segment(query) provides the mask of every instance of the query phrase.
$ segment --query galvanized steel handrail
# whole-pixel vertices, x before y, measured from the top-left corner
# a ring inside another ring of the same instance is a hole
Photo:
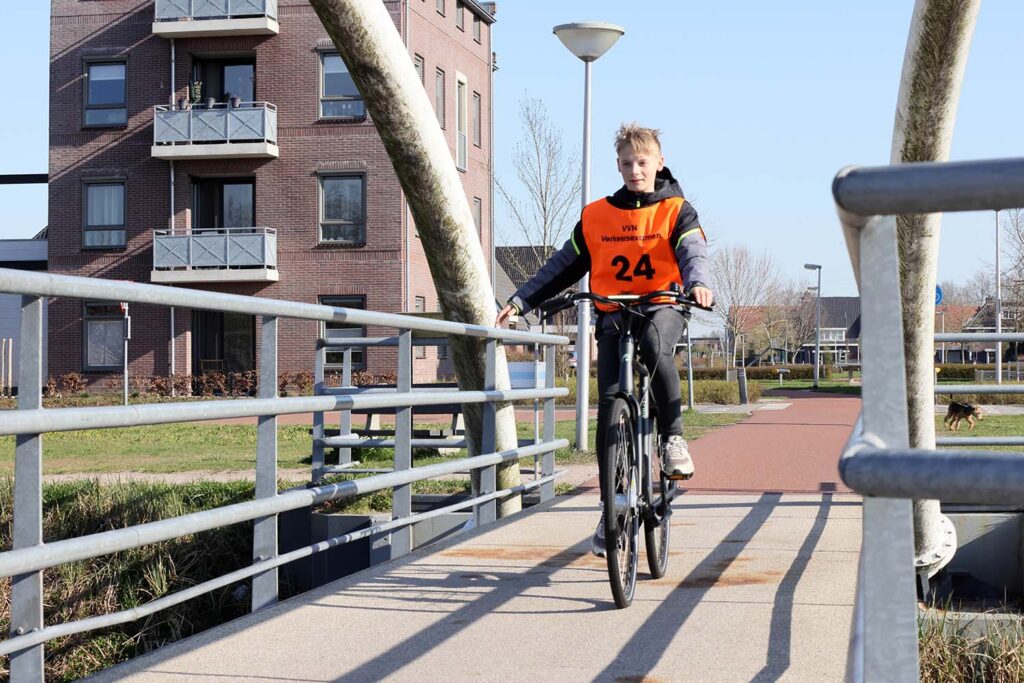
[[[150,304],[257,315],[396,328],[499,340],[505,343],[568,345],[568,337],[465,324],[406,315],[271,299],[139,283],[129,284],[117,281],[0,268],[0,292],[37,296],[84,298]]]
[[[162,424],[232,418],[270,416],[311,412],[439,405],[455,403],[481,403],[513,401],[564,396],[568,390],[564,388],[478,391],[407,392],[360,395],[289,397],[273,399],[253,399],[219,400],[122,406],[21,410],[11,412],[0,425],[0,435],[11,435]]]
[[[455,472],[478,471],[471,498],[449,509],[474,508],[477,525],[495,520],[495,500],[538,487],[543,501],[554,495],[554,451],[569,444],[554,437],[554,398],[568,393],[549,382],[542,389],[498,390],[495,366],[499,341],[545,345],[548,366],[553,368],[553,345],[568,343],[565,337],[502,330],[417,317],[133,283],[0,269],[0,292],[22,294],[22,340],[18,410],[4,411],[0,434],[16,434],[13,549],[0,554],[0,576],[16,576],[11,593],[11,624],[15,638],[0,644],[0,651],[9,654],[12,681],[43,680],[43,645],[47,639],[132,620],[243,577],[252,577],[252,608],[257,609],[277,601],[277,567],[289,561],[370,534],[391,531],[393,554],[408,552],[410,524],[443,512],[411,514],[411,483]],[[42,408],[42,297],[98,299],[240,313],[260,317],[259,398],[111,407],[50,409]],[[42,543],[42,434],[59,431],[208,420],[229,417],[258,417],[255,500],[132,527],[49,543]],[[482,391],[413,391],[410,369],[400,370],[397,390],[365,390],[343,395],[277,398],[277,342],[278,317],[398,328],[399,363],[412,364],[412,330],[448,335],[460,334],[486,339],[486,373]],[[247,568],[134,609],[59,626],[44,626],[42,570],[59,564],[87,559],[241,522],[253,521],[253,564]],[[277,489],[277,414],[394,407],[400,425],[395,440],[395,470],[377,476],[279,493]],[[277,513],[387,488],[394,489],[392,522],[277,556]],[[411,458],[411,416],[412,406],[483,403],[482,455],[413,468]],[[495,403],[544,398],[546,419],[544,441],[498,452],[495,443]],[[496,492],[494,466],[505,462],[543,455],[543,476],[533,482]]]
[[[879,167],[846,167],[838,173],[833,183],[833,196],[838,207],[858,216],[893,215],[1006,209],[1024,206],[1024,158],[1008,159],[959,162],[921,162]]]
[[[1024,207],[1024,159],[1003,160],[954,163],[916,163],[877,168],[845,168],[836,175],[832,189],[861,294],[863,357],[863,422],[847,445],[839,464],[841,477],[851,488],[865,495],[863,513],[863,541],[847,674],[848,680],[918,680],[918,656],[911,499],[1024,503],[1024,466],[1018,454],[977,451],[941,451],[909,449],[902,320],[898,296],[899,284],[895,215]],[[1024,341],[1024,334],[948,333],[934,336],[937,342]],[[1024,393],[1024,387],[999,385],[944,385],[934,389],[939,394],[992,393]]]
[[[146,545],[304,507],[359,495],[449,474],[482,468],[567,447],[568,440],[557,440],[553,442],[433,464],[376,476],[280,493],[273,497],[243,502],[168,519],[0,553],[0,577],[7,577],[34,571],[64,563],[93,558]]]

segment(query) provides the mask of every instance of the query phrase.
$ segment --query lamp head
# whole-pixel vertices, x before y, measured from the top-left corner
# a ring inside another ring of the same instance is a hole
[[[804,268],[808,270],[820,270],[822,266],[818,264],[806,263],[805,265],[804,263]]]
[[[566,47],[576,56],[585,62],[595,61],[614,45],[618,38],[624,34],[624,29],[616,25],[604,22],[578,22],[555,26],[553,32]]]

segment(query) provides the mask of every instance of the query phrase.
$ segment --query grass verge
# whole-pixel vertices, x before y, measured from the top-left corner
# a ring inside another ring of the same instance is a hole
[[[1024,629],[1019,618],[998,622],[988,622],[984,635],[974,634],[969,618],[961,614],[930,609],[919,618],[919,644],[921,679],[922,683],[946,683],[955,681],[969,683],[1017,683],[1024,680]]]

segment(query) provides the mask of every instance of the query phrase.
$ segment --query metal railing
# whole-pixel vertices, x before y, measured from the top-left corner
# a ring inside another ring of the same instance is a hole
[[[4,338],[0,340],[0,396],[7,397],[13,396],[13,362],[14,338]]]
[[[277,602],[279,566],[366,536],[390,533],[394,556],[410,548],[410,524],[456,510],[472,508],[478,526],[495,520],[496,500],[538,488],[542,499],[553,497],[554,451],[569,444],[554,437],[554,399],[568,392],[558,388],[498,390],[494,359],[500,342],[541,344],[551,365],[555,346],[567,344],[567,338],[376,312],[135,283],[0,269],[0,292],[22,294],[18,410],[4,411],[0,435],[16,435],[14,496],[13,549],[0,553],[0,576],[13,577],[11,593],[11,639],[0,643],[0,654],[10,654],[11,681],[43,681],[43,643],[53,638],[128,622],[251,576],[253,611]],[[130,406],[50,409],[42,407],[43,297],[108,300],[248,314],[260,317],[259,397],[254,399],[216,400]],[[255,500],[136,526],[43,544],[42,540],[42,446],[44,433],[252,416],[258,417]],[[445,335],[463,335],[485,339],[487,358],[485,385],[480,391],[411,392],[406,374],[395,392],[278,398],[277,394],[278,318],[397,328],[399,367],[407,366],[412,354],[412,330]],[[130,610],[51,626],[44,625],[42,570],[65,563],[91,558],[245,521],[253,521],[253,560],[252,565]],[[281,492],[277,490],[277,415],[375,407],[396,409],[395,471],[377,476]],[[389,488],[394,491],[393,520],[278,555],[278,513]],[[481,455],[413,468],[411,460],[411,406],[454,402],[484,404]],[[547,420],[542,443],[495,452],[495,403],[523,399],[544,399]],[[478,471],[471,498],[438,510],[412,515],[410,483],[451,473]],[[542,478],[498,492],[495,485],[495,465],[542,454]]]
[[[264,16],[277,20],[277,0],[155,0],[155,21],[166,21],[216,19],[224,19],[259,16]]]
[[[833,192],[861,294],[862,330],[862,415],[840,461],[840,473],[847,486],[864,495],[863,538],[847,675],[853,681],[918,681],[918,634],[911,499],[934,499],[967,503],[1024,502],[1024,461],[1013,454],[978,451],[931,451],[910,449],[895,215],[956,211],[993,210],[1024,206],[1024,159],[974,162],[905,164],[887,167],[841,170],[833,184]],[[935,393],[1022,393],[1018,387],[983,385],[942,385]],[[936,341],[982,341],[1015,340],[1012,334],[936,334]]]
[[[277,268],[277,234],[273,228],[248,228],[195,229],[185,232],[173,232],[169,230],[153,230],[153,268],[159,270],[202,268]]]
[[[241,102],[237,107],[227,103],[214,103],[212,107],[197,104],[185,110],[169,105],[158,105],[154,107],[154,145],[260,142],[277,143],[277,107],[269,102]]]

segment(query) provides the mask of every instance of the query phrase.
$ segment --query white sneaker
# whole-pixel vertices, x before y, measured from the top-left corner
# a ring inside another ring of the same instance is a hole
[[[688,449],[686,440],[680,435],[673,435],[668,437],[662,448],[667,471],[669,477],[688,479],[694,475],[694,466]]]
[[[592,551],[595,556],[602,557],[606,556],[605,527],[605,520],[603,512],[602,514],[592,539]]]

